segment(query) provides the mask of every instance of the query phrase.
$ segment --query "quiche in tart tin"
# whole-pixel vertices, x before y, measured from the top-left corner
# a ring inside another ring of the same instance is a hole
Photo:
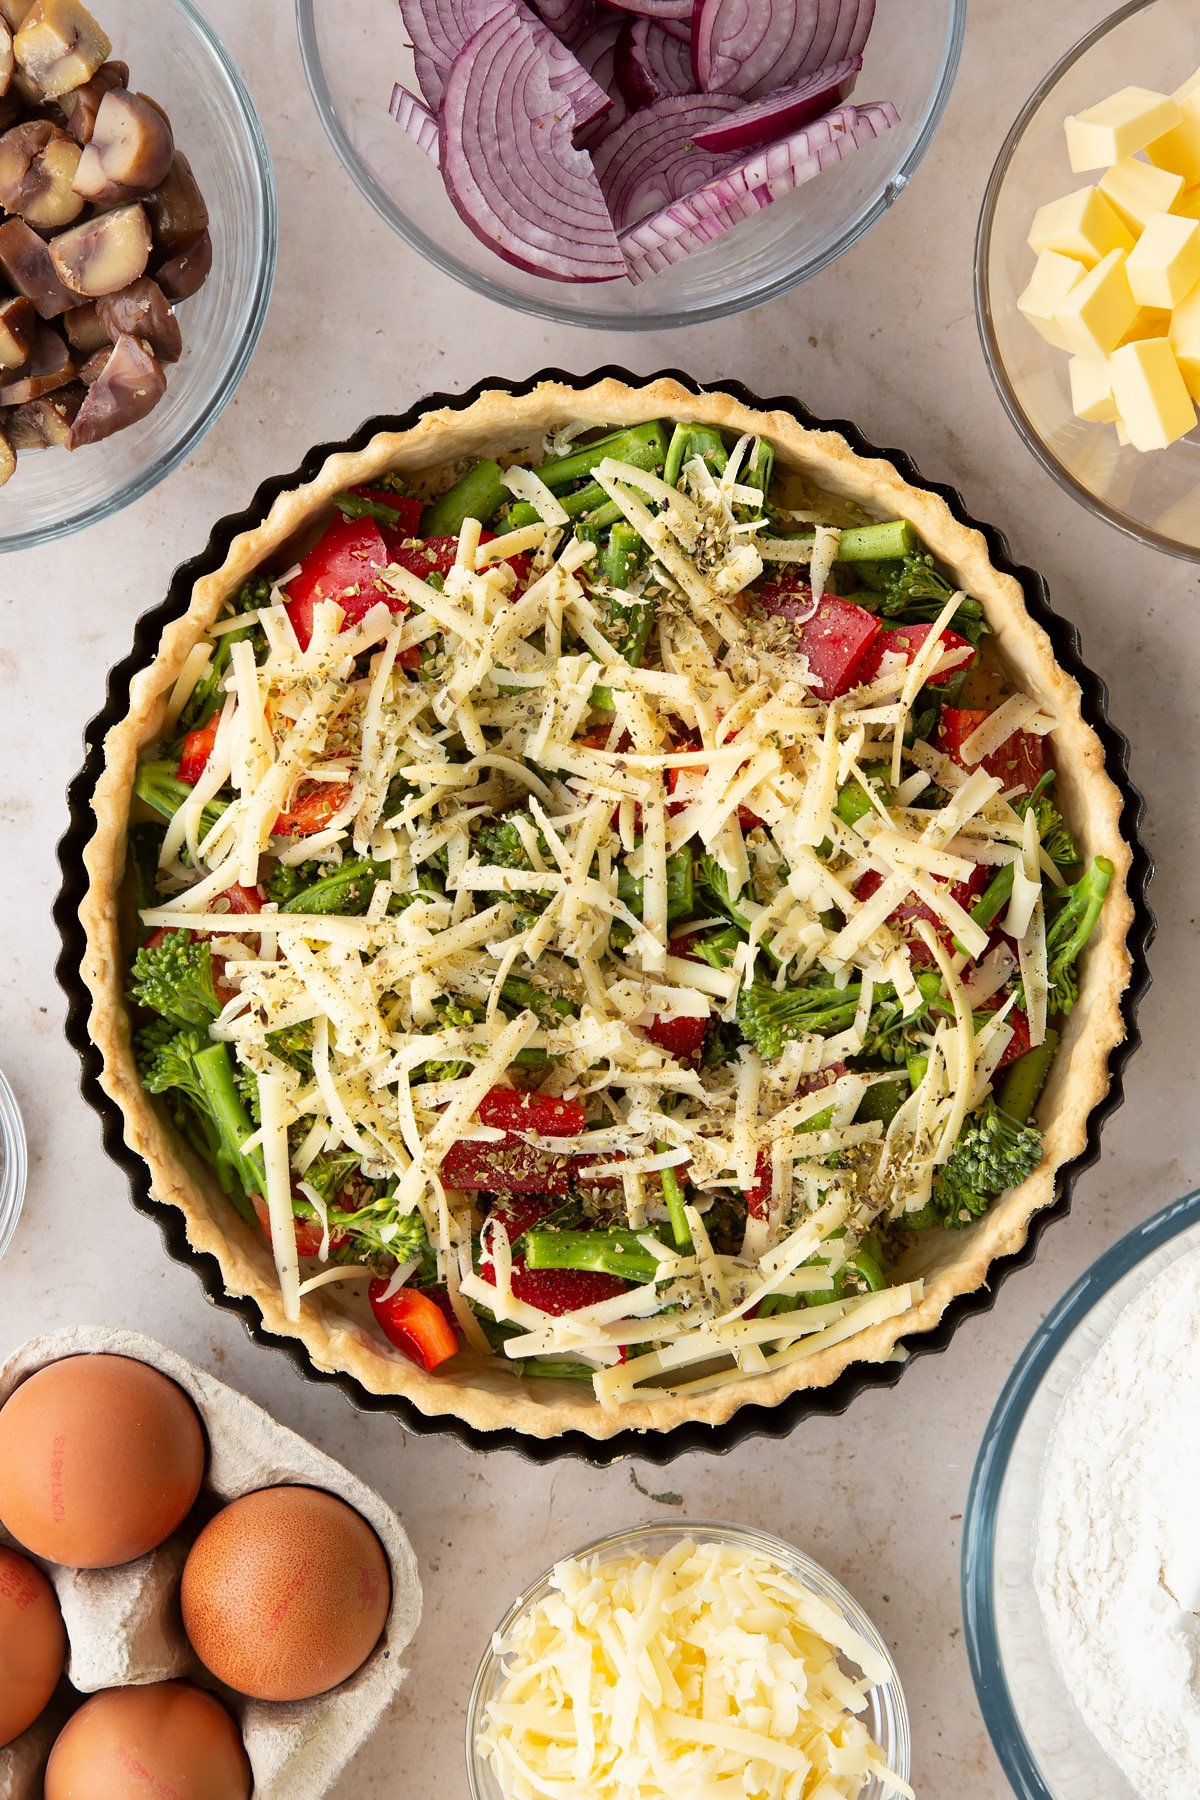
[[[123,1114],[126,1143],[146,1164],[154,1197],[181,1210],[191,1248],[216,1257],[227,1293],[253,1302],[267,1333],[295,1342],[318,1369],[350,1375],[370,1396],[397,1396],[431,1420],[460,1421],[478,1433],[512,1432],[546,1440],[568,1432],[601,1441],[628,1430],[664,1432],[685,1423],[719,1426],[744,1406],[773,1407],[801,1388],[826,1388],[854,1363],[883,1363],[903,1341],[934,1327],[952,1300],[984,1286],[992,1261],[1021,1249],[1033,1214],[1053,1201],[1058,1171],[1088,1147],[1088,1119],[1109,1089],[1109,1056],[1126,1034],[1121,1002],[1130,983],[1131,851],[1121,832],[1122,795],[1106,771],[1103,744],[1081,712],[1079,684],[1057,664],[1047,632],[1028,615],[1020,583],[993,567],[983,535],[961,524],[940,496],[906,482],[889,460],[857,454],[837,432],[806,428],[790,412],[758,410],[729,393],[696,393],[666,377],[639,386],[605,377],[581,388],[546,380],[522,394],[487,389],[468,405],[427,411],[408,431],[379,433],[360,449],[333,453],[310,481],[277,497],[262,523],[233,539],[222,567],[196,582],[186,614],[165,626],[156,657],[132,678],[128,713],[107,734],[94,796],[95,828],[84,854],[90,884],[79,913],[87,945],[81,973],[91,998],[90,1036],[101,1061],[100,1083]],[[271,1248],[261,1232],[235,1215],[209,1167],[194,1153],[138,1079],[126,996],[132,917],[126,881],[127,834],[138,758],[160,738],[167,707],[189,655],[245,581],[261,568],[282,569],[313,540],[336,494],[393,473],[420,483],[477,458],[525,448],[568,421],[610,428],[652,420],[696,422],[731,435],[761,437],[810,491],[829,496],[851,517],[907,520],[960,589],[980,602],[1013,682],[1055,720],[1056,799],[1085,859],[1106,858],[1115,871],[1099,926],[1081,961],[1078,995],[1038,1108],[1044,1156],[1032,1174],[963,1231],[927,1233],[915,1241],[895,1279],[921,1278],[921,1296],[907,1309],[804,1361],[688,1396],[646,1389],[606,1411],[585,1384],[554,1380],[522,1382],[468,1349],[431,1374],[385,1344],[346,1283],[329,1285],[307,1296],[299,1319],[286,1318]]]

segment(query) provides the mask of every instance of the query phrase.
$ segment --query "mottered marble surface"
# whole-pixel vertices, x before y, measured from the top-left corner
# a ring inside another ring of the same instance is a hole
[[[466,1792],[461,1722],[477,1659],[508,1600],[549,1562],[602,1531],[648,1518],[723,1517],[777,1532],[809,1550],[857,1593],[894,1647],[913,1715],[916,1787],[923,1800],[1002,1800],[1008,1791],[979,1716],[962,1640],[959,1583],[961,1517],[974,1456],[1004,1378],[1037,1323],[1075,1277],[1122,1232],[1194,1184],[1200,1144],[1183,1086],[1197,1046],[1200,749],[1191,723],[1200,677],[1200,568],[1153,554],[1094,520],[1050,482],[1015,436],[994,394],[978,345],[971,296],[974,233],[987,173],[1013,117],[1047,66],[1108,9],[1100,1],[974,0],[957,88],[931,153],[892,212],[830,270],[771,305],[721,323],[673,333],[595,334],[509,314],[434,272],[375,216],[336,161],[309,102],[289,4],[201,0],[242,66],[267,127],[281,193],[280,273],[264,337],[238,395],[195,456],[135,507],[66,543],[0,560],[0,1057],[26,1117],[32,1162],[25,1212],[0,1272],[0,1358],[32,1334],[82,1321],[132,1325],[156,1336],[250,1395],[380,1489],[405,1517],[422,1564],[426,1607],[402,1697],[335,1788],[336,1800],[375,1800],[402,1790],[455,1800]],[[809,1420],[782,1442],[750,1441],[724,1458],[692,1453],[659,1470],[634,1457],[603,1472],[569,1461],[538,1468],[512,1454],[473,1455],[454,1442],[408,1437],[393,1420],[356,1414],[337,1390],[305,1384],[281,1355],[251,1345],[236,1318],[209,1307],[192,1272],[168,1262],[155,1227],[129,1210],[123,1175],[105,1160],[97,1121],[81,1100],[52,969],[58,946],[51,917],[66,786],[80,759],[82,726],[102,703],[106,670],[127,651],[136,617],[161,598],[175,563],[202,548],[214,520],[245,505],[263,476],[295,466],[310,444],[347,434],[368,414],[405,408],[425,391],[555,364],[584,371],[610,360],[646,373],[666,364],[801,397],[818,415],[852,418],[875,444],[906,448],[928,478],[957,486],[971,512],[1008,532],[1016,557],[1046,573],[1057,609],[1080,625],[1085,656],[1110,684],[1112,717],[1133,739],[1132,774],[1147,796],[1160,932],[1151,957],[1157,981],[1141,1011],[1145,1045],[1127,1073],[1127,1103],[1106,1128],[1103,1160],[1078,1182],[1072,1216],[1047,1234],[1035,1265],[1007,1283],[993,1312],[964,1325],[947,1354],[916,1361],[895,1390],[861,1397],[842,1418]]]

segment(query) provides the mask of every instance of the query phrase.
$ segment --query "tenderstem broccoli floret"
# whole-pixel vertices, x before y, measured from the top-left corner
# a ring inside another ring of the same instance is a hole
[[[134,960],[130,996],[137,1004],[181,1025],[206,1025],[220,1013],[223,1005],[215,990],[211,944],[207,939],[195,938],[185,930],[165,934],[157,944],[141,946]]]
[[[149,1092],[173,1097],[199,1128],[206,1150],[223,1188],[244,1218],[254,1220],[250,1196],[266,1194],[265,1174],[260,1154],[241,1150],[254,1128],[239,1091],[235,1070],[227,1044],[210,1041],[204,1029],[194,1026],[172,1033],[161,1019],[138,1039],[138,1063],[143,1082]]]
[[[1050,898],[1047,922],[1048,1006],[1050,1011],[1066,1014],[1071,1011],[1078,997],[1078,959],[1096,927],[1115,871],[1112,861],[1099,855],[1074,884],[1054,891]],[[1018,985],[1017,1004],[1024,1007],[1026,1003],[1023,985]]]
[[[989,1095],[980,1112],[969,1120],[951,1155],[935,1179],[929,1203],[922,1211],[900,1222],[909,1229],[918,1230],[938,1222],[951,1230],[964,1225],[987,1211],[998,1194],[1020,1185],[1040,1164],[1043,1140],[1038,1127],[1009,1118]]]

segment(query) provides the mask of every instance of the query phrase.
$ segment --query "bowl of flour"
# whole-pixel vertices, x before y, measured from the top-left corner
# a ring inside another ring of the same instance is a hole
[[[1200,1198],[1199,1191],[1174,1204],[1109,1250],[1049,1314],[1015,1368],[984,1436],[964,1521],[963,1590],[967,1643],[980,1706],[1000,1761],[1019,1800],[1196,1800],[1200,1793]]]

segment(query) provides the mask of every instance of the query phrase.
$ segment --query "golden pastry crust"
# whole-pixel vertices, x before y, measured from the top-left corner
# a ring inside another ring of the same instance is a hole
[[[154,1197],[183,1211],[190,1245],[217,1258],[229,1294],[253,1300],[267,1332],[300,1343],[319,1370],[347,1372],[375,1395],[402,1395],[428,1417],[455,1417],[484,1432],[508,1428],[542,1439],[570,1430],[601,1440],[626,1429],[662,1431],[689,1421],[718,1426],[745,1405],[773,1406],[801,1387],[826,1387],[854,1362],[884,1362],[901,1342],[936,1325],[950,1301],[985,1284],[990,1263],[1021,1248],[1033,1213],[1053,1201],[1058,1170],[1085,1149],[1089,1115],[1108,1090],[1108,1057],[1125,1035],[1120,1003],[1132,971],[1126,941],[1134,912],[1127,885],[1132,855],[1120,832],[1121,794],[1105,772],[1103,745],[1081,713],[1079,685],[1057,665],[1048,635],[1028,614],[1020,584],[993,569],[983,535],[959,523],[939,496],[908,484],[887,460],[860,457],[837,433],[804,429],[788,412],[760,412],[721,392],[697,394],[669,379],[634,387],[609,378],[582,390],[547,381],[522,397],[491,389],[463,410],[431,410],[405,433],[379,433],[360,451],[335,453],[310,483],[279,495],[262,524],[234,539],[222,568],[197,582],[186,614],[165,628],[156,660],[132,679],[128,715],[108,732],[94,800],[96,828],[84,855],[91,883],[80,912],[88,946],[81,971],[92,998],[90,1032],[102,1060],[101,1085],[124,1113],[126,1142],[148,1165]],[[261,565],[278,562],[324,514],[335,492],[394,470],[410,476],[526,443],[567,418],[612,426],[655,418],[694,420],[771,440],[781,461],[876,518],[906,517],[964,589],[979,599],[1019,685],[1058,719],[1055,742],[1060,802],[1086,857],[1107,855],[1116,871],[1098,934],[1083,961],[1078,1003],[1069,1018],[1039,1112],[1045,1151],[1039,1170],[968,1229],[924,1242],[911,1255],[911,1272],[925,1275],[924,1295],[915,1307],[808,1360],[691,1398],[646,1395],[606,1413],[584,1384],[516,1380],[468,1350],[433,1376],[380,1340],[335,1285],[310,1296],[299,1323],[285,1320],[269,1246],[234,1214],[211,1172],[191,1153],[141,1086],[134,1064],[124,992],[128,957],[119,922],[129,809],[137,758],[157,739],[169,695],[188,653],[214,622],[222,605]]]

